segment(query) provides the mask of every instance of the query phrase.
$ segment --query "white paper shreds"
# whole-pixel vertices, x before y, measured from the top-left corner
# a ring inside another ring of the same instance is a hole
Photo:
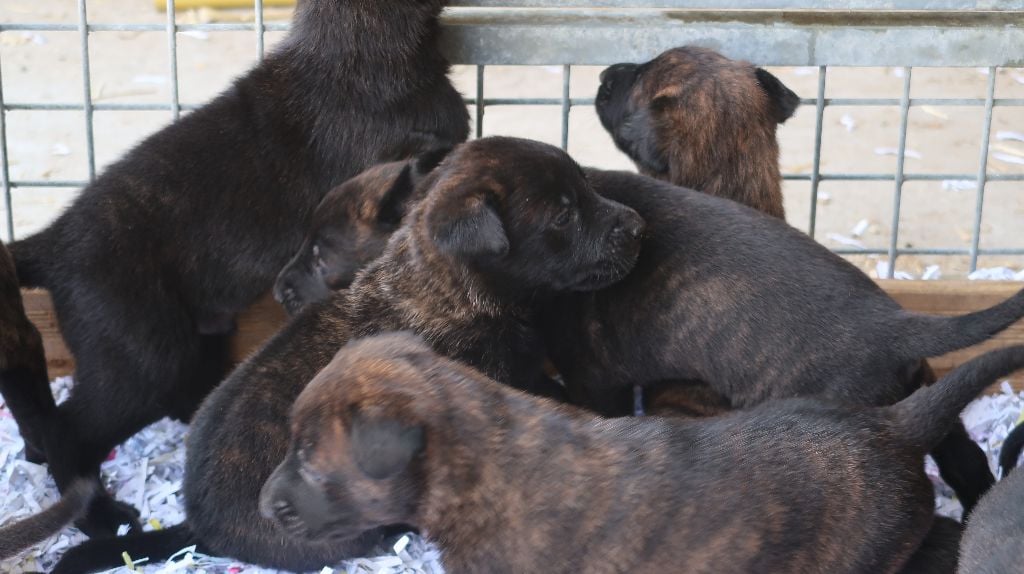
[[[119,499],[135,505],[141,512],[145,530],[169,527],[184,520],[183,500],[181,493],[185,458],[184,444],[187,426],[164,419],[148,427],[117,448],[113,457],[102,465],[106,487]],[[24,446],[13,418],[0,398],[0,525],[38,512],[60,499],[55,486],[45,467],[24,461]],[[420,537],[408,534],[401,549],[381,549],[381,556],[355,560],[325,568],[324,572],[360,574],[443,574],[439,551]],[[184,549],[167,561],[150,562],[143,556],[132,556],[136,571],[148,574],[276,574],[278,571],[243,564],[231,559],[202,555],[193,547]],[[87,538],[70,526],[59,534],[18,556],[0,562],[0,573],[19,574],[25,572],[49,571],[64,552]],[[61,378],[51,384],[58,401],[65,399],[72,383],[70,378]],[[131,571],[125,566],[110,571],[111,574],[127,574]]]

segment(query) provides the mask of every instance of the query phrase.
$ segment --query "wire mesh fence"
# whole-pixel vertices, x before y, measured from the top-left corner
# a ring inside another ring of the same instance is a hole
[[[801,66],[816,76],[816,89],[801,100],[805,109],[814,111],[813,138],[808,169],[783,173],[786,182],[802,182],[808,194],[807,220],[799,224],[813,236],[818,235],[818,207],[823,183],[860,182],[891,186],[891,220],[887,244],[878,246],[831,246],[844,255],[885,256],[889,264],[884,274],[892,278],[900,255],[964,256],[972,272],[985,255],[1024,256],[1024,232],[1008,245],[985,246],[982,240],[987,186],[994,182],[1008,182],[1023,195],[1024,169],[994,171],[990,165],[993,117],[997,110],[1024,111],[1024,97],[999,97],[996,77],[1024,62],[1024,1],[910,0],[900,3],[864,0],[843,3],[848,10],[833,10],[825,2],[809,0],[778,6],[759,0],[734,0],[705,8],[681,7],[687,3],[669,0],[459,0],[444,15],[445,33],[442,47],[455,64],[472,66],[475,84],[467,96],[477,137],[485,134],[486,111],[507,105],[558,109],[560,144],[567,149],[574,136],[570,118],[573,110],[593,106],[593,97],[573,96],[572,79],[577,67],[648,59],[667,47],[695,42],[717,48],[728,55],[774,66]],[[76,10],[65,21],[33,22],[8,15],[0,20],[0,33],[61,33],[77,35],[81,80],[80,93],[46,101],[6,99],[5,58],[0,50],[0,181],[6,209],[5,239],[16,238],[12,191],[20,189],[63,188],[75,190],[97,176],[97,143],[96,112],[169,112],[171,120],[200,104],[182,101],[179,78],[179,36],[191,33],[251,32],[254,58],[262,58],[267,48],[267,33],[287,31],[287,21],[266,21],[263,0],[253,0],[252,22],[183,22],[174,0],[166,0],[164,22],[97,22],[90,19],[88,0],[77,0]],[[161,33],[166,36],[168,95],[166,101],[97,101],[91,72],[96,63],[89,37],[106,32],[131,33]],[[86,178],[11,177],[8,119],[19,112],[80,112],[85,141]],[[898,111],[898,142],[892,151],[896,167],[890,172],[828,170],[823,167],[824,125],[828,109],[885,108]],[[928,173],[908,167],[908,127],[911,110],[920,109],[971,109],[980,111],[977,170]],[[956,215],[969,226],[969,235],[956,245],[920,247],[900,242],[905,186],[911,182],[966,182],[976,193],[972,211]],[[557,66],[560,71],[561,95],[549,97],[489,97],[487,67],[510,64]],[[933,66],[980,68],[986,77],[982,97],[913,97],[911,88],[916,69]],[[828,91],[832,71],[839,66],[893,66],[902,83],[898,97],[833,97]]]

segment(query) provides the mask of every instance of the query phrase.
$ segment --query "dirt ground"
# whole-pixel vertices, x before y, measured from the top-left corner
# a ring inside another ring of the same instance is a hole
[[[0,34],[3,93],[6,103],[47,102],[81,102],[83,93],[78,32],[7,32]],[[166,35],[162,32],[97,32],[90,36],[91,90],[95,102],[169,102],[171,89]],[[84,114],[78,111],[10,111],[6,116],[11,179],[48,180],[86,179],[87,174]],[[895,107],[828,107],[823,121],[822,173],[894,173],[897,158],[883,150],[899,145],[899,110]],[[915,107],[910,111],[905,172],[977,174],[983,114],[982,107]],[[972,183],[957,181],[906,182],[900,212],[899,244],[905,248],[969,248],[977,193]],[[820,185],[816,238],[834,249],[850,242],[874,248],[889,246],[894,192],[892,182],[825,182]],[[252,32],[183,32],[178,36],[178,72],[182,104],[204,103],[256,60],[256,43]],[[1024,183],[992,181],[986,188],[981,240],[982,248],[1024,248]],[[169,112],[97,112],[94,117],[97,170],[101,170],[136,142],[169,122]],[[560,137],[559,107],[487,107],[483,133],[519,135],[558,144]],[[485,70],[486,97],[561,96],[561,67],[494,67]],[[569,151],[582,163],[607,168],[633,168],[630,162],[616,150],[591,109],[581,107],[572,109]],[[991,130],[989,173],[1024,173],[1024,108],[996,107]],[[836,68],[828,71],[827,97],[899,97],[903,80],[899,68]],[[985,70],[915,68],[912,79],[912,97],[984,98]],[[45,225],[77,194],[77,190],[18,188],[14,193],[15,236],[22,237]],[[783,172],[810,173],[813,158],[815,109],[807,105],[780,130]],[[77,22],[76,4],[70,0],[2,0],[0,22]],[[164,22],[165,15],[154,9],[151,0],[89,0],[90,22]],[[968,269],[967,256],[901,256],[896,268],[918,278],[928,265],[937,265],[943,278],[963,277]],[[807,231],[810,206],[810,183],[789,181],[785,186],[788,220]],[[772,68],[781,80],[803,97],[815,96],[818,70],[811,68]],[[1024,98],[1024,69],[999,69],[996,98]],[[599,68],[577,67],[572,70],[572,97],[591,97],[597,90]],[[182,11],[178,22],[246,20],[252,13],[243,11],[221,13]],[[475,69],[455,66],[453,77],[463,94],[475,94]],[[1024,268],[1024,256],[985,256],[979,266]],[[853,260],[871,273],[887,258],[858,256]],[[271,10],[267,20],[286,19],[287,10]],[[268,33],[266,39],[268,50],[284,34]]]

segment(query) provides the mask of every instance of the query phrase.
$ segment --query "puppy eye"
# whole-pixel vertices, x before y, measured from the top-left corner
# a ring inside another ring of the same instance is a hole
[[[562,210],[554,220],[554,226],[560,228],[567,226],[572,220],[572,213],[570,209],[567,208]]]

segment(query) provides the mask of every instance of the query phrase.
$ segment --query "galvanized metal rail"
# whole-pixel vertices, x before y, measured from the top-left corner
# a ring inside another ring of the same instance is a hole
[[[683,0],[453,0],[444,15],[442,49],[453,63],[477,65],[476,94],[465,102],[475,107],[476,136],[483,135],[483,118],[487,107],[509,105],[559,106],[561,110],[561,144],[567,148],[570,136],[569,117],[572,107],[593,105],[593,98],[570,98],[569,82],[573,65],[596,65],[645,60],[672,46],[697,44],[715,48],[729,56],[767,65],[817,67],[817,96],[802,101],[816,110],[815,139],[811,174],[783,174],[786,180],[810,181],[811,196],[809,233],[815,235],[819,186],[822,181],[891,181],[895,184],[892,234],[888,249],[842,248],[837,253],[888,255],[890,278],[900,254],[968,255],[973,271],[980,255],[1024,255],[1024,248],[982,249],[980,242],[986,182],[995,181],[1024,181],[1024,175],[988,173],[987,164],[992,114],[996,107],[1024,107],[1024,99],[996,98],[995,75],[999,67],[1024,66],[1024,0],[730,0],[699,5]],[[174,0],[166,0],[166,24],[90,23],[85,0],[78,0],[77,23],[0,23],[0,31],[79,31],[83,87],[82,102],[5,102],[0,61],[0,182],[6,207],[7,240],[14,239],[11,190],[20,187],[80,188],[96,177],[93,112],[124,110],[168,110],[172,119],[198,105],[179,101],[177,63],[177,33],[191,31],[254,31],[257,59],[264,56],[264,32],[286,30],[288,24],[263,20],[263,0],[254,0],[254,23],[177,24]],[[91,98],[89,33],[109,31],[166,32],[172,93],[167,104],[95,103]],[[82,111],[87,145],[88,181],[10,180],[5,115],[22,110]],[[895,174],[820,173],[823,114],[827,106],[900,106],[900,134]],[[905,173],[904,166],[909,108],[923,106],[976,106],[984,109],[979,169],[973,174]],[[969,180],[976,182],[977,194],[970,246],[932,249],[898,247],[902,187],[906,181]],[[485,65],[561,65],[563,88],[560,98],[486,98],[484,82]],[[825,98],[828,66],[904,66],[904,84],[901,98]],[[913,66],[984,67],[989,73],[985,98],[910,98]]]

